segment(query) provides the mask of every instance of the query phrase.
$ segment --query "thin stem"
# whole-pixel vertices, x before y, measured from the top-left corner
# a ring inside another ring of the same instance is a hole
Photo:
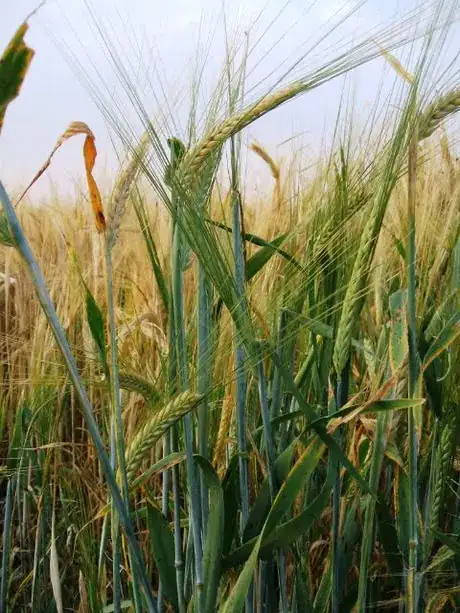
[[[174,546],[175,552],[175,562],[176,578],[179,613],[185,613],[186,609],[184,586],[184,567],[182,549],[182,535],[180,523],[181,508],[180,491],[180,483],[179,466],[174,466],[171,470],[171,474],[173,501]],[[168,356],[169,364],[168,380],[169,386],[169,396],[171,397],[175,394],[177,387],[177,364],[174,314],[172,300],[172,288],[170,292],[171,298],[169,302],[168,324],[169,348]],[[172,453],[178,451],[177,436],[177,426],[172,426],[170,433],[166,433],[165,449],[169,448]],[[165,482],[163,482],[163,496],[165,493]],[[161,594],[161,582],[159,588],[159,601]],[[166,506],[164,498],[163,499],[163,508]]]
[[[331,609],[332,613],[339,613],[342,594],[342,573],[340,555],[340,508],[341,486],[340,465],[335,461],[330,461],[329,469],[334,475],[334,479],[332,501],[332,532],[331,536],[332,546],[332,582]],[[336,410],[340,409],[348,402],[349,370],[350,358],[339,377],[336,388]],[[341,431],[338,427],[336,436],[339,446],[341,443]]]
[[[406,251],[407,257],[408,311],[408,339],[409,349],[408,372],[408,393],[410,399],[415,397],[418,374],[418,362],[416,323],[416,255],[415,232],[416,183],[417,163],[417,139],[415,135],[409,146],[408,181],[408,243]],[[406,610],[411,613],[415,613],[418,605],[417,582],[418,552],[419,548],[417,522],[418,496],[417,441],[414,408],[410,407],[408,411],[408,457],[409,479],[409,562],[407,586]]]
[[[115,454],[113,458],[113,468],[115,473],[118,467],[121,477],[121,490],[127,510],[130,507],[129,491],[126,468],[124,432],[121,405],[121,394],[119,382],[118,351],[116,329],[114,299],[112,259],[108,241],[105,241],[106,270],[107,282],[108,320],[111,352],[110,375],[110,380],[112,403],[112,423],[114,424],[112,440],[115,444]],[[132,571],[132,587],[136,611],[140,611],[140,603],[139,584],[135,565],[131,561]],[[116,528],[113,545],[116,551],[121,548],[121,543],[118,537],[118,522],[113,528]],[[115,580],[115,573],[119,574],[119,568],[114,567],[114,582]],[[120,556],[114,554],[114,566]]]
[[[205,395],[210,385],[209,374],[211,351],[210,326],[211,312],[210,304],[209,289],[205,273],[200,263],[198,270],[198,342],[197,385],[198,393]],[[198,408],[198,445],[199,453],[203,458],[208,458],[208,444],[209,410],[206,398],[200,404]],[[208,493],[203,473],[201,471],[200,476],[201,508],[202,514],[203,541],[206,537],[206,530],[208,514]]]
[[[369,575],[369,570],[374,540],[374,524],[376,500],[373,496],[368,495],[366,505],[360,566],[359,575],[358,598],[356,609],[358,613],[364,613],[366,610],[367,594]],[[381,472],[385,449],[385,433],[389,416],[388,412],[381,412],[377,414],[377,421],[375,435],[373,445],[372,459],[369,480],[369,484],[371,491],[377,493]]]
[[[6,613],[7,609],[7,597],[8,579],[9,563],[12,529],[12,517],[14,496],[16,487],[16,478],[12,477],[8,482],[4,513],[3,540],[2,563],[0,589],[0,613]]]
[[[180,497],[180,481],[179,468],[176,464],[171,470],[172,474],[172,486],[174,506],[174,534],[175,564],[179,613],[185,613],[186,609],[184,585],[184,564],[182,550],[182,537],[180,521],[181,512]],[[177,427],[173,426],[170,433],[171,439],[171,448],[172,452],[177,451],[178,447],[177,440]]]
[[[190,511],[194,546],[195,568],[195,578],[198,596],[198,606],[200,611],[204,611],[204,597],[202,567],[202,546],[200,496],[196,471],[196,466],[194,458],[193,427],[192,415],[187,414],[184,418],[187,476],[190,499]],[[185,391],[188,387],[187,356],[186,349],[183,304],[182,246],[180,228],[176,225],[174,230],[173,249],[173,297],[174,319],[176,334],[176,346],[178,370],[180,388]]]

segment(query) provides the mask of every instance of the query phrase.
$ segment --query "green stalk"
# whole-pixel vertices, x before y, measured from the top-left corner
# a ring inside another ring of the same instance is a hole
[[[25,263],[36,293],[62,355],[76,394],[90,435],[94,445],[124,530],[133,555],[133,561],[139,575],[146,600],[148,612],[157,613],[155,601],[144,563],[140,547],[136,539],[129,511],[125,504],[119,488],[106,450],[103,443],[93,411],[68,342],[47,289],[43,275],[35,259],[17,218],[16,212],[1,182],[0,183],[0,197],[14,243]]]
[[[409,147],[408,176],[408,242],[406,250],[406,259],[408,294],[408,338],[409,350],[408,373],[408,396],[413,399],[416,395],[416,388],[418,376],[418,360],[416,322],[416,258],[415,225],[416,184],[417,162],[417,140],[416,135],[411,141]],[[410,613],[416,613],[418,605],[417,573],[419,548],[417,519],[418,499],[417,440],[414,411],[411,406],[408,410],[408,438],[409,500],[409,563],[406,596],[406,610]]]
[[[197,594],[198,609],[201,613],[204,609],[204,597],[202,567],[202,549],[200,495],[194,458],[193,425],[192,416],[188,413],[184,418],[186,457],[188,487],[190,494],[190,512],[194,547],[195,567],[195,578]],[[176,336],[176,346],[178,370],[180,388],[185,391],[188,387],[187,357],[185,335],[183,304],[183,283],[182,242],[180,228],[175,224],[172,252],[173,264],[172,272],[173,276],[173,290],[172,295]]]
[[[97,574],[98,580],[98,585],[100,588],[102,582],[104,565],[105,567],[104,557],[107,544],[108,536],[109,523],[110,515],[106,514],[103,520],[100,541],[99,545],[98,566],[98,570]],[[105,606],[106,602],[103,603]],[[113,512],[112,515],[113,518]]]
[[[246,433],[246,378],[244,370],[244,351],[242,343],[238,340],[238,333],[235,328],[235,359],[236,381],[236,413],[237,441],[239,457],[239,482],[241,503],[240,534],[241,544],[244,531],[249,515],[249,487]],[[235,282],[241,306],[244,302],[245,266],[242,236],[242,227],[240,197],[238,192],[232,188],[233,208],[233,228],[235,267]],[[246,599],[246,613],[253,613],[252,586]]]
[[[7,595],[8,585],[9,563],[12,529],[13,504],[16,485],[16,478],[14,477],[8,480],[7,490],[4,513],[3,538],[2,565],[1,570],[0,593],[0,613],[6,613],[7,609]]]
[[[198,332],[198,340],[197,387],[198,393],[205,395],[210,386],[210,379],[209,375],[211,352],[210,323],[211,319],[211,308],[209,292],[209,287],[203,267],[199,263],[198,274],[198,320],[197,324]],[[198,446],[199,454],[206,459],[208,458],[209,418],[209,408],[205,397],[198,408]],[[206,531],[208,515],[208,494],[204,474],[201,470],[200,475],[201,509],[202,515],[203,540],[206,540]]]
[[[180,482],[179,467],[175,465],[172,469],[172,486],[174,505],[174,536],[175,562],[177,589],[178,595],[179,613],[186,613],[186,609],[184,583],[184,566],[182,548],[182,537],[180,519],[181,515],[180,492]],[[177,426],[171,427],[171,449],[174,453],[178,448],[177,439]]]
[[[368,494],[366,504],[359,574],[358,597],[356,609],[358,613],[365,613],[367,601],[367,593],[370,563],[374,543],[375,513],[376,499]],[[385,450],[385,433],[389,416],[389,412],[385,411],[377,413],[377,421],[375,435],[373,445],[372,459],[369,478],[369,486],[372,492],[377,494]]]
[[[163,470],[162,493],[162,507],[161,505],[162,513],[166,519],[168,518],[169,510],[169,500],[170,478],[170,470]],[[158,613],[163,613],[163,591],[161,579],[160,578],[158,589]],[[169,433],[167,433],[164,438],[163,445],[163,456],[166,457],[170,454],[170,449],[171,449]]]
[[[275,447],[270,416],[270,412],[268,400],[267,385],[264,369],[262,352],[260,352],[260,358],[257,365],[259,398],[260,402],[263,427],[264,443],[266,454],[270,495],[270,506],[272,505],[277,493],[277,487],[275,481],[275,476],[274,465],[276,457]],[[281,604],[281,613],[287,613],[287,589],[286,582],[284,553],[278,549],[277,554],[278,577],[279,581]],[[265,592],[262,584],[261,593],[263,596]]]
[[[121,613],[121,578],[120,574],[121,566],[121,543],[119,527],[119,523],[113,498],[110,503],[111,511],[111,522],[110,526],[112,546],[112,573],[113,593],[112,597],[114,610],[114,613]],[[117,465],[116,430],[116,425],[114,416],[112,411],[110,430],[110,452],[111,466],[116,475]]]
[[[184,585],[184,567],[182,549],[182,537],[180,521],[181,511],[179,466],[175,465],[171,470],[171,475],[174,513],[173,514],[174,533],[175,565],[179,613],[186,613]],[[176,344],[172,291],[170,291],[171,298],[169,301],[169,315],[168,319],[169,329],[169,395],[172,397],[176,390],[177,384],[177,367]],[[165,443],[165,447],[169,446],[172,453],[178,450],[177,437],[177,426],[173,426],[169,434],[166,435],[169,439],[168,443]],[[160,603],[161,591],[161,584],[160,582],[158,599]],[[163,497],[165,492],[165,482],[163,482]],[[165,499],[163,498],[163,505],[165,505]]]
[[[425,500],[424,518],[423,523],[425,530],[424,549],[421,553],[423,567],[428,563],[428,562],[435,536],[431,527],[431,514],[433,506],[433,496],[436,482],[440,477],[439,455],[437,454],[439,442],[439,419],[434,417],[432,432],[430,470],[427,490]]]
[[[282,396],[281,375],[275,365],[272,384],[272,398],[270,408],[270,418],[273,419],[277,417],[281,406]],[[285,352],[284,347],[284,341],[287,331],[287,319],[288,315],[285,309],[282,309],[280,314],[277,344],[277,355],[279,360],[283,362],[283,356]]]
[[[111,252],[108,242],[105,240],[105,251],[107,282],[108,320],[111,352],[110,379],[112,402],[112,425],[111,433],[115,434],[111,442],[115,444],[115,453],[112,459],[114,472],[119,469],[121,477],[121,490],[126,508],[129,509],[129,490],[126,471],[125,448],[121,403],[121,394],[119,384],[118,351],[117,344],[113,284],[113,272]],[[115,567],[121,560],[121,543],[118,534],[118,520],[112,520],[112,528],[114,552],[114,584],[119,581],[119,568]],[[132,561],[131,551],[129,551],[130,562],[132,567],[132,588],[136,612],[141,612],[141,599],[139,589],[139,582],[135,566]],[[115,574],[118,576],[115,580]]]
[[[331,559],[332,581],[331,606],[332,613],[339,613],[342,593],[342,585],[340,551],[340,507],[341,487],[340,466],[337,461],[330,460],[328,469],[334,476],[332,500],[332,515],[331,548],[332,554]],[[339,410],[348,402],[349,374],[350,361],[349,360],[341,373],[336,386],[336,410]],[[341,445],[341,429],[338,428],[336,436],[338,444]]]

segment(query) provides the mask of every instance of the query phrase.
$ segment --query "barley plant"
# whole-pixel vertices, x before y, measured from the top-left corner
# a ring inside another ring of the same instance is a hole
[[[57,143],[82,132],[89,193],[96,217],[91,217],[85,200],[33,207],[33,191],[19,201],[0,184],[0,297],[0,462],[1,532],[0,613],[52,611],[182,613],[339,613],[372,611],[460,611],[460,167],[455,156],[455,114],[460,108],[458,63],[441,73],[438,64],[450,25],[459,19],[457,1],[442,0],[333,53],[309,70],[307,62],[293,64],[277,85],[259,93],[247,87],[251,54],[250,32],[236,46],[226,28],[226,60],[201,119],[197,107],[201,81],[194,83],[187,126],[180,134],[165,115],[152,115],[107,31],[97,28],[138,120],[134,124],[88,75],[90,89],[126,154],[110,196],[101,196],[91,173],[95,160],[94,135],[86,125],[76,121]],[[288,162],[262,143],[244,140],[248,126],[277,107],[382,56],[382,49],[397,73],[387,100],[370,113],[365,130],[355,139],[352,113],[341,107],[332,145],[303,174],[297,153]],[[28,25],[23,23],[3,55],[0,64],[0,131],[34,57],[25,40]],[[263,166],[272,194],[247,196],[244,156],[252,156]],[[390,54],[409,47],[410,73]]]

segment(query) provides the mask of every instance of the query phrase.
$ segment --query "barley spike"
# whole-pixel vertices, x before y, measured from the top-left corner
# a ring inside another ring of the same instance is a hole
[[[144,157],[147,151],[150,137],[148,130],[142,137],[131,158],[130,162],[118,178],[111,200],[108,216],[108,233],[107,238],[109,250],[114,247],[118,237],[121,221],[125,212],[128,199],[134,182],[136,178]]]
[[[144,458],[154,445],[173,424],[198,405],[204,396],[190,391],[185,391],[177,396],[152,416],[136,434],[127,449],[126,454],[126,461],[128,482],[132,481]]]
[[[134,392],[144,397],[149,403],[158,400],[159,395],[154,386],[147,380],[139,376],[129,373],[120,372],[119,375],[119,382],[120,388],[130,392]]]
[[[460,110],[460,87],[445,94],[440,96],[433,102],[432,102],[421,115],[419,121],[419,140],[421,141],[432,135],[444,119]]]
[[[297,82],[272,94],[265,96],[252,105],[233,115],[214,128],[209,135],[200,141],[192,148],[187,153],[184,157],[182,165],[184,178],[187,183],[193,177],[197,175],[205,161],[212,152],[218,148],[230,137],[246,127],[255,120],[259,118],[280,105],[308,89],[308,85],[301,82]]]

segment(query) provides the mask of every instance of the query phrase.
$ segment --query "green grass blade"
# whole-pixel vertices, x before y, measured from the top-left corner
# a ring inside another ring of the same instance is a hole
[[[171,603],[175,610],[178,610],[178,602],[176,576],[174,564],[174,539],[169,527],[169,523],[161,511],[148,502],[147,509],[147,519],[149,531],[149,536],[151,547],[161,582],[164,597]]]
[[[217,594],[221,573],[221,561],[224,542],[223,540],[225,520],[224,505],[224,495],[221,483],[217,475],[208,460],[199,456],[194,456],[204,476],[209,493],[209,518],[206,538],[203,555],[203,571],[205,598],[205,606],[204,613],[214,613],[216,609]]]

